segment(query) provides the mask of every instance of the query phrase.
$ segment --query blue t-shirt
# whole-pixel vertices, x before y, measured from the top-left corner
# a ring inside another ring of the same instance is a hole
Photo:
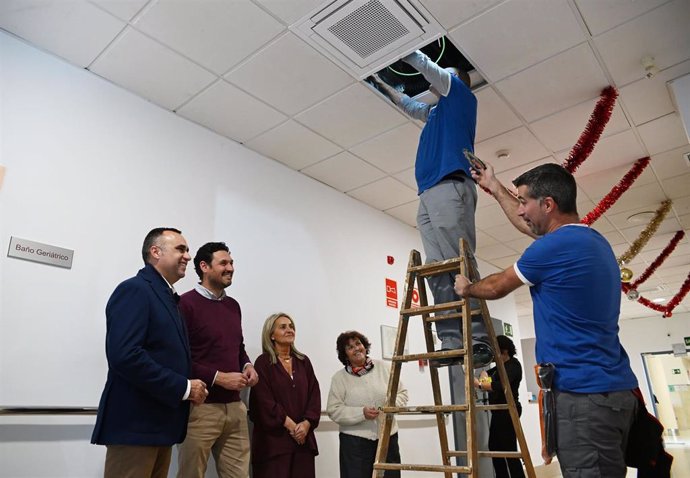
[[[469,88],[457,76],[451,75],[451,87],[448,95],[441,97],[438,103],[431,111],[421,134],[418,147],[415,166],[415,173],[419,194],[437,184],[444,176],[462,169],[470,178],[470,166],[463,153],[463,149],[473,150],[475,136],[477,109],[477,99]]]
[[[577,224],[569,224],[543,236],[530,245],[513,268],[523,282],[529,285],[533,303],[536,340],[536,357],[538,362],[551,362],[556,366],[555,389],[569,392],[584,393],[599,393],[633,389],[637,387],[637,380],[630,367],[629,359],[618,338],[618,322],[620,307],[620,271],[612,249],[604,237],[593,229]]]

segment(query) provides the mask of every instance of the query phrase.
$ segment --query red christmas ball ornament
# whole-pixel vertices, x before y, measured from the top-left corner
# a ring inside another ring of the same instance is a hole
[[[389,255],[387,257],[387,262],[389,265],[393,265],[394,263],[394,257]]]

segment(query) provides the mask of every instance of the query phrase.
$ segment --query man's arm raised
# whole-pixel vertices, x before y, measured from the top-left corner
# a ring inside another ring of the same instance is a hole
[[[486,169],[471,169],[472,176],[479,185],[489,190],[500,206],[511,223],[521,232],[533,238],[539,237],[531,231],[527,224],[518,214],[519,201],[495,176],[493,167],[486,162]]]

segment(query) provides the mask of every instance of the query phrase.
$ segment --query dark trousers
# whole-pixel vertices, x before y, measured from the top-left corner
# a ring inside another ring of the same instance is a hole
[[[340,478],[371,478],[378,444],[378,440],[370,440],[363,438],[342,433],[339,434],[340,448]],[[398,441],[398,435],[397,433],[390,436],[386,463],[400,463],[400,457]],[[384,475],[385,478],[400,478],[400,472],[388,470]]]
[[[629,432],[638,403],[632,391],[623,391],[603,393],[581,394],[561,392],[555,392],[557,424],[557,455],[563,478],[622,478],[626,477],[625,452]]]
[[[491,418],[489,440],[488,446],[490,451],[517,451],[516,434],[508,411],[500,410],[492,411]],[[492,458],[496,478],[523,478],[525,477],[520,458]],[[518,408],[519,414],[521,414],[521,408]]]
[[[252,463],[252,476],[255,478],[315,478],[315,455],[309,450],[305,450],[292,453],[283,454],[272,458],[268,461],[259,463]]]

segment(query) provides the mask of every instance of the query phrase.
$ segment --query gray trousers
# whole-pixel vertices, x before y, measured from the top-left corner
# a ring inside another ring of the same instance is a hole
[[[638,402],[632,391],[625,391],[591,394],[581,394],[561,392],[555,392],[557,425],[557,455],[563,478],[622,478],[626,477],[625,452],[630,428],[634,418]]]
[[[475,214],[477,198],[477,191],[474,181],[466,177],[464,181],[453,179],[444,180],[421,194],[417,218],[417,223],[421,236],[427,264],[454,258],[459,256],[459,238],[465,238],[473,254],[476,243]],[[428,278],[428,283],[436,304],[458,300],[458,296],[454,292],[454,274],[445,274]],[[445,348],[458,348],[462,346],[461,324],[459,320],[436,321],[436,331]],[[477,262],[473,259],[475,269]]]

